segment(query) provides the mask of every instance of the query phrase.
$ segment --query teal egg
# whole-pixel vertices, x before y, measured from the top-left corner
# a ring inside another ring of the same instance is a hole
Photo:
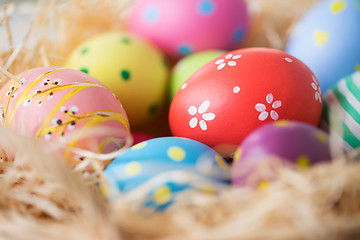
[[[327,93],[324,98],[325,103],[324,104],[323,119],[328,127],[333,133],[334,139],[341,143],[335,146],[341,146],[343,151],[348,152],[355,149],[360,153],[360,72],[356,72],[344,78],[343,78],[331,89]]]
[[[226,161],[215,151],[208,146],[194,140],[177,137],[162,137],[148,140],[137,144],[126,151],[112,162],[105,170],[105,176],[109,184],[114,188],[121,193],[130,194],[136,191],[142,191],[142,198],[144,201],[144,206],[154,208],[158,210],[164,210],[174,202],[178,194],[182,193],[186,190],[196,191],[216,194],[230,184],[230,167]]]

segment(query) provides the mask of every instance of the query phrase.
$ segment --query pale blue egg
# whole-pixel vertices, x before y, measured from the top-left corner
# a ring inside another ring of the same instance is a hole
[[[130,148],[112,162],[105,170],[105,175],[110,185],[114,187],[119,191],[123,193],[129,193],[142,190],[144,201],[144,205],[159,210],[164,210],[174,201],[177,194],[187,190],[192,190],[206,192],[210,192],[216,194],[222,189],[230,183],[230,167],[226,161],[215,151],[206,145],[194,140],[177,137],[162,137],[148,140],[140,143]]]
[[[306,13],[300,20],[295,27],[289,39],[286,49],[287,52],[301,60],[314,72],[318,79],[321,90],[325,93],[332,87],[342,78],[360,69],[360,0],[322,0]]]

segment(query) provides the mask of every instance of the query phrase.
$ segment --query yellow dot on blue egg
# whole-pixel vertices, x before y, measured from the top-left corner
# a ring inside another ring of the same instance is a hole
[[[125,172],[128,176],[132,176],[132,177],[137,175],[141,172],[142,168],[140,163],[138,162],[130,162],[125,168]]]
[[[213,1],[209,0],[205,0],[201,1],[198,5],[198,12],[202,15],[209,15],[213,13],[215,9],[215,5]]]
[[[186,152],[181,147],[173,146],[168,149],[167,154],[172,160],[177,161],[178,161],[178,162],[183,160],[186,156]]]
[[[308,156],[304,155],[300,155],[296,160],[296,165],[301,168],[308,168],[310,166],[311,162],[311,161]]]
[[[344,1],[334,1],[331,5],[331,11],[333,14],[337,14],[343,10],[346,6],[346,2]]]
[[[325,31],[316,30],[314,34],[314,39],[317,46],[320,47],[324,46],[328,41],[329,39],[329,33]]]
[[[141,142],[131,147],[130,149],[134,150],[138,150],[144,148],[147,144],[147,142]]]
[[[160,187],[154,191],[153,195],[153,199],[156,203],[160,205],[168,203],[171,199],[172,197],[172,193],[170,188],[166,186],[162,186]]]
[[[226,170],[228,166],[224,159],[220,156],[219,155],[215,155],[215,160],[220,168],[224,170]]]
[[[355,67],[355,71],[360,71],[360,63],[358,64],[356,64]]]

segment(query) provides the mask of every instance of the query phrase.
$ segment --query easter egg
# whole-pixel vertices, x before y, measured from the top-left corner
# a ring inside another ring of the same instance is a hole
[[[136,33],[149,39],[158,46],[168,55],[177,58],[198,51],[210,49],[221,49],[232,50],[238,46],[242,41],[246,34],[248,26],[248,14],[246,2],[242,0],[174,0],[170,1],[166,0],[139,0],[134,2],[129,18],[128,24],[131,31]]]
[[[169,122],[171,130],[174,136],[191,138],[213,147],[217,145],[231,145],[234,150],[249,133],[265,123],[283,119],[297,120],[317,126],[321,118],[322,104],[322,96],[316,78],[306,65],[294,57],[280,50],[261,48],[248,48],[233,51],[225,54],[211,61],[197,71],[186,81],[175,95],[170,107],[169,116]]]
[[[171,100],[176,93],[182,85],[187,79],[189,77],[197,70],[204,65],[215,58],[225,53],[224,51],[220,50],[207,50],[195,53],[186,56],[176,63],[176,64],[172,71],[170,79],[170,94]]]
[[[159,113],[165,100],[168,70],[163,54],[155,47],[147,41],[130,33],[120,32],[107,32],[89,39],[81,44],[71,53],[64,66],[82,71],[99,80],[113,92],[122,103],[127,113],[131,127],[134,128],[144,125]]]
[[[0,99],[1,121],[4,125],[22,134],[60,143],[68,147],[74,147],[92,151],[96,153],[109,153],[119,149],[123,146],[130,133],[128,120],[125,112],[120,103],[109,89],[92,77],[82,72],[70,69],[54,67],[43,67],[29,70],[18,76],[22,83],[11,80],[4,85],[0,92]],[[75,165],[84,160],[84,156],[74,154],[68,150],[63,150],[64,157],[71,165]]]
[[[359,152],[360,142],[360,72],[356,72],[344,78],[343,78],[331,89],[327,92],[324,98],[324,107],[323,118],[332,132],[338,142],[337,146],[341,146],[342,150],[346,152],[352,151],[355,149]]]
[[[266,161],[271,161],[276,158],[280,161],[287,162],[303,168],[323,161],[327,161],[331,159],[328,136],[326,132],[309,124],[295,121],[280,120],[275,122],[266,124],[258,128],[246,137],[237,150],[234,156],[234,160],[232,168],[232,184],[238,186],[258,184],[262,181],[271,180],[263,176],[253,176],[254,172],[258,166]],[[271,172],[271,164],[268,163],[267,170]]]
[[[318,79],[321,88],[325,92],[335,85],[338,80],[360,69],[360,4],[358,0],[322,0],[317,4],[302,17],[295,27],[290,37],[285,50],[302,61],[314,72]]]
[[[139,193],[142,189],[141,196],[144,200],[144,206],[162,210],[164,210],[174,202],[177,195],[187,190],[216,193],[220,191],[222,186],[227,186],[230,181],[230,167],[222,157],[212,149],[205,145],[194,140],[175,137],[160,137],[139,143],[127,150],[113,161],[105,170],[105,176],[110,185],[114,187],[120,192],[130,195],[135,192]]]
[[[139,143],[150,139],[153,138],[153,137],[145,133],[134,131],[133,132],[132,130],[131,135],[133,139],[133,145],[135,145]]]

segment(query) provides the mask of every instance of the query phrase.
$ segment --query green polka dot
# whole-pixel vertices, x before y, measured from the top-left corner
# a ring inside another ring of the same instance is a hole
[[[158,108],[159,108],[157,104],[154,104],[150,106],[149,109],[149,113],[150,115],[154,115],[158,110]]]
[[[131,76],[130,77],[130,72],[127,70],[122,70],[120,74],[122,79],[125,81],[129,81],[129,80]]]
[[[83,48],[85,49],[82,49],[80,53],[83,54],[87,53],[88,52],[88,48]]]
[[[80,71],[85,73],[88,74],[89,72],[90,71],[86,68],[81,68]]]
[[[175,146],[168,148],[167,154],[172,160],[177,161],[181,161],[185,158],[186,154],[186,153],[182,148]]]
[[[131,42],[130,38],[125,37],[121,39],[121,42],[125,44],[130,44]]]

